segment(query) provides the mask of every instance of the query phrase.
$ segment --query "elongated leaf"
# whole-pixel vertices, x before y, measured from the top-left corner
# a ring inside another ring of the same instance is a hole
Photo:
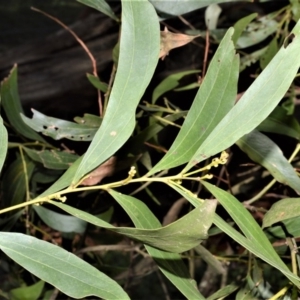
[[[10,123],[16,130],[18,132],[25,137],[34,140],[45,142],[45,141],[42,137],[29,127],[25,125],[20,116],[20,113],[23,113],[23,111],[19,97],[18,91],[17,74],[17,68],[15,65],[8,78],[4,79],[4,80],[1,84],[1,92],[2,104],[5,111],[7,117]]]
[[[201,145],[197,151],[183,171],[185,172],[198,162],[202,161],[207,158],[229,147],[244,135],[250,132],[256,127],[268,116],[285,94],[294,78],[300,65],[299,46],[300,48],[300,20],[294,28],[291,34],[293,40],[288,44],[287,40],[269,64],[263,71],[249,88],[238,102],[214,129],[205,141]]]
[[[281,260],[275,251],[267,238],[250,214],[239,201],[231,195],[224,191],[206,182],[202,182],[206,188],[208,188],[213,195],[218,199],[244,233],[247,233],[247,238],[216,214],[214,217],[214,224],[217,226],[234,240],[252,253],[276,268],[288,277],[296,286],[300,286],[299,278],[293,274]],[[190,192],[170,183],[170,186],[189,201],[193,206],[197,207],[202,204],[197,197]],[[254,232],[255,230],[258,235],[256,239]],[[224,201],[220,201],[221,197]],[[247,226],[250,229],[247,231]],[[242,226],[239,225],[243,222]]]
[[[77,0],[77,1],[95,9],[105,14],[111,18],[117,21],[119,21],[119,20],[111,8],[105,0]]]
[[[287,198],[279,201],[272,205],[271,209],[265,214],[263,221],[263,228],[273,225],[274,223],[281,222],[285,220],[300,216],[300,198]]]
[[[201,1],[189,0],[184,1],[178,0],[150,0],[150,1],[155,7],[157,9],[162,12],[167,13],[167,14],[176,16],[184,14],[194,10],[202,8],[214,3],[219,3],[235,1],[242,1],[240,0],[199,0]]]
[[[104,274],[100,272],[95,268],[82,260],[73,254],[57,246],[30,236],[18,233],[6,233],[0,232],[0,247],[3,252],[23,267],[36,276],[49,283],[61,291],[69,296],[77,299],[89,296],[97,296],[106,299],[129,299],[128,296],[117,283]]]
[[[213,202],[203,206],[199,207],[177,221],[165,227],[148,230],[143,229],[120,227],[116,227],[92,215],[85,212],[64,204],[51,201],[49,202],[74,216],[97,226],[102,227],[127,236],[131,238],[165,251],[175,252],[178,253],[186,251],[196,246],[204,239],[206,239],[208,230],[211,225],[216,203]],[[137,210],[137,206],[132,201],[122,202],[123,208],[132,213]],[[143,206],[143,210],[147,209],[147,207]],[[148,214],[151,212],[147,210]],[[140,211],[141,214],[144,211]]]
[[[55,230],[63,232],[71,232],[82,233],[85,231],[87,224],[86,222],[80,219],[68,215],[64,215],[53,211],[44,207],[34,205],[33,208],[35,211],[39,216],[47,225]]]
[[[108,88],[108,85],[106,84],[107,83],[101,82],[99,78],[91,74],[87,74],[88,81],[89,80],[92,84],[93,86],[104,93],[106,93]],[[84,1],[86,0],[82,0]]]
[[[257,21],[251,22],[243,32],[237,41],[236,46],[239,49],[241,49],[252,46],[264,40],[270,35],[274,33],[277,29],[279,24],[274,19],[274,18],[268,15],[260,18]]]
[[[201,71],[199,70],[188,70],[190,71],[185,71],[174,74],[172,74],[165,78],[154,90],[152,96],[152,104],[155,104],[156,100],[162,95],[167,92],[174,89],[175,88],[179,85],[179,82],[184,76],[192,74],[198,73]]]
[[[78,160],[78,155],[71,153],[61,151],[53,150],[39,150],[41,151],[33,150],[25,147],[23,148],[26,153],[32,160],[42,163],[45,168],[61,170],[67,169],[77,158]]]
[[[84,114],[84,116],[82,117],[75,117],[74,120],[76,123],[84,125],[91,127],[97,128],[97,130],[100,126],[102,121],[102,118],[98,116],[90,114]]]
[[[272,245],[262,230],[246,208],[233,196],[219,188],[213,185],[203,181],[203,185],[212,193],[227,211],[231,217],[239,227],[246,237],[246,239],[249,243],[248,242],[246,248],[276,268],[280,271],[292,281],[296,286],[300,287],[300,278],[296,276],[289,270],[287,266],[280,258],[274,249]],[[215,218],[214,222],[218,226]],[[249,244],[252,244],[251,248],[249,248]],[[253,252],[254,248],[255,252]]]
[[[263,55],[261,56],[260,61],[260,66],[263,70],[264,69],[276,54],[278,51],[278,46],[277,37],[275,37],[270,43],[267,49]]]
[[[178,254],[162,251],[147,245],[145,245],[146,249],[151,256],[156,262],[163,273],[182,293],[187,299],[205,299],[199,292],[196,285],[196,282],[190,278],[190,274],[185,265]],[[145,204],[131,196],[124,195],[120,193],[110,190],[110,193],[114,198],[127,212],[137,228],[152,229],[160,227],[161,225],[157,218],[153,214],[147,207]],[[136,211],[128,208],[126,203],[131,204],[129,203],[133,202],[138,210]]]
[[[250,133],[244,136],[235,143],[240,147],[240,149],[243,151],[254,161],[260,164],[266,168],[272,175],[276,180],[291,187],[299,194],[300,192],[300,179],[295,171],[292,166],[284,156],[280,149],[273,141],[263,134],[255,130]]]
[[[0,142],[1,140],[0,147],[0,173],[1,171],[6,157],[8,142],[8,137],[6,129],[4,125],[3,126],[3,121],[1,115],[0,117]]]
[[[222,288],[207,298],[207,300],[216,300],[221,299],[227,296],[228,296],[234,292],[238,289],[238,286],[234,285],[229,285]]]
[[[122,146],[132,133],[135,125],[135,110],[143,94],[151,79],[157,64],[159,52],[160,38],[158,17],[152,5],[147,1],[131,1],[122,1],[122,22],[120,46],[120,53],[115,81],[112,90],[109,100],[108,106],[100,128],[97,132],[80,165],[74,177],[73,183],[77,183],[81,177],[95,168],[111,156]]]
[[[11,298],[13,300],[37,300],[41,296],[44,286],[45,283],[42,281],[38,281],[38,282],[30,286],[28,286],[12,289],[10,292]]]
[[[174,167],[189,161],[199,147],[215,127],[234,105],[237,91],[238,69],[238,58],[235,54],[235,52],[231,38],[234,30],[231,27],[226,34],[209,66],[207,73],[191,107],[179,133],[168,152],[163,158],[148,174],[152,174],[160,170]]]
[[[237,45],[236,44],[242,33],[246,27],[253,19],[257,17],[257,13],[253,13],[237,21],[234,25],[234,33],[232,39],[235,45]]]
[[[55,140],[59,140],[64,138],[76,141],[88,141],[92,140],[97,130],[97,128],[86,126],[68,121],[63,120],[47,116],[33,109],[32,108],[33,114],[32,120],[21,113],[21,117],[25,124],[26,124],[35,131],[40,132],[46,136],[49,136]]]

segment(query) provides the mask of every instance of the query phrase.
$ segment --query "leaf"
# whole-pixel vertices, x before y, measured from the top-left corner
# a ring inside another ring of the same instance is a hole
[[[76,0],[79,2],[95,9],[99,11],[113,19],[117,21],[119,21],[119,20],[105,0]]]
[[[44,167],[49,169],[64,170],[68,168],[77,158],[78,160],[78,155],[72,153],[64,152],[66,151],[48,150],[41,150],[39,151],[30,149],[26,147],[23,147],[23,149],[30,158],[34,161],[42,163]]]
[[[299,194],[300,192],[300,179],[292,166],[284,156],[281,150],[273,141],[263,134],[255,130],[250,133],[244,136],[236,142],[240,149],[248,155],[253,161],[258,163],[265,167],[272,175],[276,180],[291,187]]]
[[[202,1],[188,0],[184,1],[180,0],[153,0],[149,1],[154,5],[155,8],[161,12],[167,13],[167,14],[175,16],[181,15],[207,6],[214,3],[217,3],[232,2],[232,0],[200,0]],[[242,1],[240,0],[234,0],[237,1]]]
[[[188,164],[182,172],[185,172],[197,163],[207,158],[220,152],[229,147],[244,135],[250,132],[262,122],[273,110],[285,94],[294,78],[297,73],[300,63],[299,49],[300,45],[300,20],[294,28],[291,34],[294,38],[287,46],[283,46],[278,52],[273,59],[243,95],[238,102],[217,125],[196,152]]]
[[[190,274],[181,258],[179,254],[162,251],[147,245],[145,247],[148,252],[158,265],[160,269],[163,273],[174,285],[177,289],[181,291],[184,296],[188,299],[205,299],[199,292],[195,281],[190,278]],[[130,204],[132,200],[138,209],[139,207],[138,211],[131,210],[127,209],[127,212],[137,228],[150,229],[154,229],[160,227],[161,225],[157,218],[153,214],[147,207],[147,206],[140,201],[130,196],[124,195],[120,193],[110,190],[110,193],[118,203],[122,206],[127,203]]]
[[[1,140],[0,147],[0,173],[1,171],[6,157],[8,142],[8,137],[6,129],[4,125],[3,126],[3,121],[1,115],[0,117],[0,142]]]
[[[115,170],[116,160],[117,160],[115,156],[113,156],[89,174],[87,178],[84,179],[81,183],[81,185],[88,186],[94,185],[102,181],[103,178],[110,176],[112,176]]]
[[[241,49],[249,47],[259,43],[264,40],[270,35],[274,33],[277,29],[279,25],[278,22],[275,21],[272,16],[268,15],[266,15],[251,23],[247,26],[246,30],[244,30],[239,38],[236,43],[236,45],[237,49]]]
[[[0,247],[3,252],[24,268],[39,278],[52,285],[65,294],[69,296],[77,299],[89,296],[95,296],[106,299],[129,299],[128,296],[117,283],[101,272],[75,255],[57,246],[30,236],[18,233],[6,233],[0,232]]]
[[[92,140],[97,130],[97,128],[85,126],[84,125],[71,122],[47,116],[33,109],[32,108],[33,115],[32,119],[29,118],[21,114],[21,117],[25,124],[34,130],[52,138],[56,140],[60,140],[60,139],[64,138],[76,141],[88,141]]]
[[[296,118],[292,115],[288,115],[286,110],[283,108],[279,106],[277,106],[274,110],[256,129],[260,131],[270,132],[289,136],[298,140],[300,139],[300,126]]]
[[[235,54],[235,52],[231,38],[233,33],[233,29],[229,29],[221,43],[209,66],[207,73],[202,83],[179,133],[168,152],[162,159],[148,174],[153,174],[161,170],[174,167],[189,161],[199,147],[214,129],[217,125],[233,106],[235,101],[237,91],[238,69],[238,58]]]
[[[9,77],[3,80],[1,84],[1,93],[2,105],[5,111],[7,117],[10,123],[16,130],[18,132],[25,137],[35,141],[40,141],[45,143],[45,140],[38,134],[30,128],[24,124],[24,121],[20,118],[20,113],[23,113],[23,109],[22,109],[20,101],[18,92],[17,73],[17,66],[15,65],[11,71]]]
[[[63,232],[72,232],[81,233],[85,232],[87,224],[86,222],[80,219],[76,218],[72,216],[64,215],[53,211],[42,206],[38,206],[34,205],[33,208],[38,215],[43,221],[44,223],[55,230]]]
[[[226,210],[231,217],[239,227],[245,236],[247,242],[242,244],[246,248],[253,253],[280,271],[291,281],[297,286],[300,287],[300,278],[296,276],[291,272],[287,266],[280,258],[274,249],[272,245],[264,233],[255,220],[246,208],[233,196],[219,188],[205,181],[201,181],[204,186],[213,194]],[[219,227],[220,223],[224,226],[222,223],[226,223],[218,216],[214,219],[214,223]]]
[[[224,297],[226,297],[230,295],[238,289],[239,288],[235,285],[227,285],[216,292],[207,298],[207,300],[215,300],[224,299]]]
[[[87,74],[87,77],[91,84],[97,89],[103,92],[104,93],[106,93],[108,89],[108,85],[105,83],[100,81],[100,79],[98,77],[91,74]],[[82,0],[84,1],[86,0]]]
[[[173,33],[168,31],[167,27],[165,27],[164,31],[161,31],[160,36],[161,34],[160,46],[160,50],[159,57],[163,60],[169,53],[172,49],[180,47],[185,45],[191,42],[191,41],[200,36],[191,36],[183,34],[177,33]]]
[[[278,52],[278,48],[277,37],[276,37],[274,38],[273,38],[269,45],[267,49],[260,58],[260,65],[261,69],[264,69],[269,63],[276,54]]]
[[[300,215],[300,198],[286,198],[279,201],[272,205],[272,206],[269,210],[265,215],[263,219],[263,223],[262,228],[265,228],[271,226],[276,223],[284,221],[295,217],[299,217]]]
[[[246,237],[232,227],[229,223],[224,221],[221,217],[215,214],[214,219],[214,224],[238,243],[255,255],[279,270],[297,286],[300,286],[299,278],[289,271],[286,265],[281,260],[269,241],[256,222],[250,214],[238,200],[231,195],[224,191],[204,181],[200,181],[221,203],[246,236]],[[189,191],[188,191],[171,183],[169,185],[191,203],[193,206],[197,207],[202,204],[200,199]]]
[[[91,127],[99,129],[98,128],[100,127],[102,120],[102,118],[98,116],[86,113],[83,117],[75,117],[74,120],[76,123],[84,125]]]
[[[28,286],[17,288],[10,290],[11,299],[14,300],[37,300],[41,296],[44,286],[44,281],[38,281],[38,282],[30,286]]]
[[[232,39],[235,46],[238,40],[242,34],[244,30],[250,22],[258,16],[258,14],[256,13],[254,13],[249,15],[245,17],[244,17],[237,21],[234,25],[234,33],[232,37]]]
[[[192,74],[198,73],[201,71],[199,70],[188,70],[190,71],[185,71],[173,74],[170,75],[163,80],[154,90],[152,96],[152,104],[156,104],[155,103],[160,96],[167,92],[172,90],[178,86],[179,84],[179,82],[184,76]]]
[[[211,224],[215,208],[216,203],[212,202],[198,208],[192,211],[177,221],[167,226],[150,230],[122,227],[116,227],[90,214],[72,207],[65,204],[49,201],[49,202],[74,216],[97,226],[105,228],[126,236],[161,250],[178,253],[186,251],[194,247],[207,237],[207,232]],[[133,213],[139,211],[140,214],[147,210],[147,214],[152,213],[141,201],[136,204],[137,200],[133,203],[132,203],[135,199],[132,197],[123,195],[123,202],[119,204],[129,213],[129,212]]]
[[[123,145],[133,132],[135,125],[135,110],[141,98],[153,75],[158,61],[159,47],[159,25],[158,18],[154,9],[148,1],[131,1],[122,1],[122,21],[120,47],[120,53],[115,80],[109,100],[107,109],[101,125],[89,147],[73,179],[73,184],[75,184],[86,174],[98,166],[112,155]]]
[[[240,73],[248,67],[257,62],[264,54],[267,50],[267,46],[260,49],[249,54],[244,55],[241,59],[240,62]]]

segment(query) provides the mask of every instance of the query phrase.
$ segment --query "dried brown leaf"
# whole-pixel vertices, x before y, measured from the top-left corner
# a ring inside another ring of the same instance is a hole
[[[117,160],[115,156],[113,156],[89,174],[87,178],[84,179],[81,183],[81,185],[87,186],[91,186],[99,183],[103,178],[113,175],[113,174],[115,170],[116,162]]]
[[[169,53],[169,51],[175,48],[183,46],[189,43],[197,37],[199,37],[199,35],[195,36],[193,36],[182,34],[169,32],[167,28],[165,27],[164,31],[161,31],[161,32],[160,52],[159,57],[163,60]]]

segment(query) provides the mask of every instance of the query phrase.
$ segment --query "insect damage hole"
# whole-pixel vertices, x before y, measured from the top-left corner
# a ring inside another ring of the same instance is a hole
[[[292,32],[289,36],[288,35],[284,41],[284,48],[287,48],[289,44],[291,44],[295,37],[295,34],[293,33]]]

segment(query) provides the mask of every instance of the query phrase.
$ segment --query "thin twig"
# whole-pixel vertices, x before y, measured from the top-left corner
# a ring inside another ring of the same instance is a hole
[[[210,45],[209,38],[209,32],[210,31],[206,30],[206,41],[204,57],[203,61],[202,76],[201,82],[202,82],[205,76],[206,72],[207,62],[208,58],[208,54]]]
[[[41,10],[34,7],[31,7],[32,10],[40,13],[59,24],[61,26],[71,34],[81,46],[87,54],[89,57],[92,63],[93,71],[93,75],[98,78],[97,65],[96,60],[84,42],[79,38],[77,34],[61,21],[55,17]],[[103,113],[102,104],[101,93],[98,89],[98,97],[99,111],[101,117]]]

